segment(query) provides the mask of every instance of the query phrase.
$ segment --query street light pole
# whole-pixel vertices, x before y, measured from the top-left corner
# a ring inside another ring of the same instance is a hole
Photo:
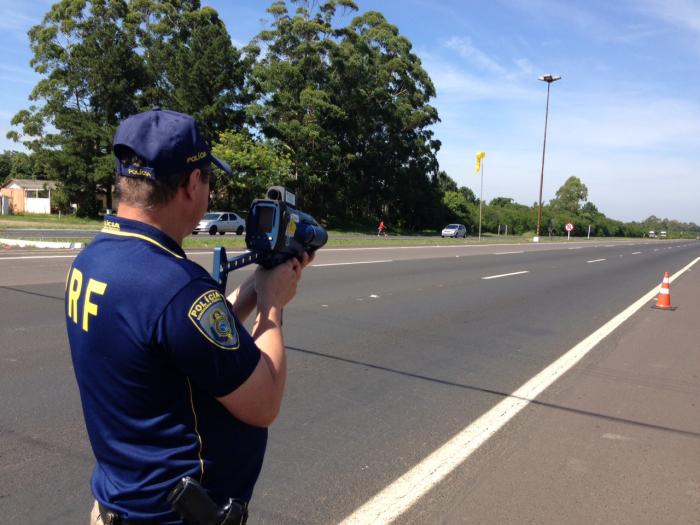
[[[551,83],[561,79],[561,76],[547,74],[549,75],[543,75],[537,79],[541,81],[547,82],[547,94],[544,133],[543,147],[539,193],[537,226],[536,231],[536,235],[533,240],[535,242],[539,242],[540,231],[541,225],[542,205],[543,179],[546,144],[549,99]]]

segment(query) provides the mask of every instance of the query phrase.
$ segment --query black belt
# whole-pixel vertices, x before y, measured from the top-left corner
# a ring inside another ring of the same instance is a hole
[[[99,513],[102,521],[105,525],[148,525],[152,522],[142,521],[135,521],[122,518],[122,516],[115,512],[110,510],[100,502],[98,502]],[[246,525],[248,515],[247,502],[239,501],[238,502],[241,507],[242,513],[239,524]]]
[[[102,521],[105,525],[142,525],[130,520],[123,519],[119,514],[111,510],[106,507],[100,502],[98,502],[99,513]]]

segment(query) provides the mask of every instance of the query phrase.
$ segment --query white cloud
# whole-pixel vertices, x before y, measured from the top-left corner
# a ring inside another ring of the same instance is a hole
[[[444,47],[457,52],[460,57],[466,60],[467,64],[471,65],[473,69],[483,77],[490,75],[496,78],[512,81],[520,78],[533,77],[536,68],[528,58],[523,57],[510,60],[511,64],[503,65],[497,60],[474,46],[468,37],[461,37],[453,36],[444,43]]]
[[[519,58],[514,60],[517,67],[518,72],[518,76],[523,76],[534,77],[536,68],[527,58]]]
[[[650,39],[659,35],[662,31],[657,27],[633,24],[624,31],[620,31],[619,33],[612,35],[607,38],[610,42],[626,44],[632,44],[638,42],[648,41]]]
[[[461,100],[488,99],[529,99],[540,93],[536,89],[526,87],[514,81],[523,74],[508,75],[505,69],[499,67],[501,74],[481,74],[461,65],[455,64],[439,54],[429,51],[419,51],[423,66],[429,74],[441,100],[444,96],[457,95]],[[520,72],[525,71],[531,64],[525,59],[519,59],[515,61]]]
[[[630,15],[644,15],[663,19],[670,22],[689,24],[695,26],[696,22],[700,23],[700,7],[692,0],[621,0],[617,2],[563,2],[556,0],[500,0],[506,5],[524,12],[527,16],[547,22],[561,29],[575,29],[597,41],[629,44],[644,40],[663,33],[666,29],[650,23],[641,23]],[[547,41],[546,45],[562,46],[567,44],[560,41]]]
[[[507,71],[496,61],[483,52],[473,46],[469,38],[455,37],[451,37],[444,45],[449,49],[455,50],[463,58],[478,68],[495,74],[504,75]]]
[[[585,8],[586,3],[564,2],[556,0],[502,0],[503,3],[512,8],[515,8],[526,13],[530,16],[543,19],[556,19],[579,29],[600,31],[601,29],[610,26],[606,19],[593,10]]]
[[[629,6],[639,10],[653,17],[660,19],[677,26],[685,28],[700,34],[700,4],[695,0],[636,0]]]
[[[695,149],[700,131],[700,105],[694,101],[679,99],[661,98],[651,95],[647,97],[637,96],[631,97],[622,92],[617,95],[599,94],[587,97],[582,94],[561,96],[557,106],[557,116],[554,124],[562,136],[560,140],[564,147],[595,150],[620,151],[647,151],[651,149],[677,150],[690,148]]]
[[[0,18],[0,30],[15,32],[26,35],[27,29],[40,22],[39,20],[21,13],[17,9],[11,8],[6,10]]]
[[[21,67],[9,64],[0,64],[0,82],[5,83],[9,82],[26,85],[33,86],[39,81],[41,77],[28,67]]]

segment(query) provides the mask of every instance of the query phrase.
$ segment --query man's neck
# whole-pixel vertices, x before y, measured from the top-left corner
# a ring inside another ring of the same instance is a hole
[[[126,204],[120,203],[118,209],[117,216],[145,223],[162,231],[174,240],[181,246],[185,235],[182,226],[182,215],[175,213],[173,207],[166,206],[162,207],[145,209],[131,206]]]

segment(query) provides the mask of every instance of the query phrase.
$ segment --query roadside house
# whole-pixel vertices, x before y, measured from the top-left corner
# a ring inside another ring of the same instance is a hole
[[[0,207],[0,211],[7,209],[13,214],[24,213],[29,213],[50,214],[51,210],[51,193],[56,190],[57,185],[55,181],[24,179],[11,179],[0,186],[0,195],[3,201],[9,201],[9,205]]]

